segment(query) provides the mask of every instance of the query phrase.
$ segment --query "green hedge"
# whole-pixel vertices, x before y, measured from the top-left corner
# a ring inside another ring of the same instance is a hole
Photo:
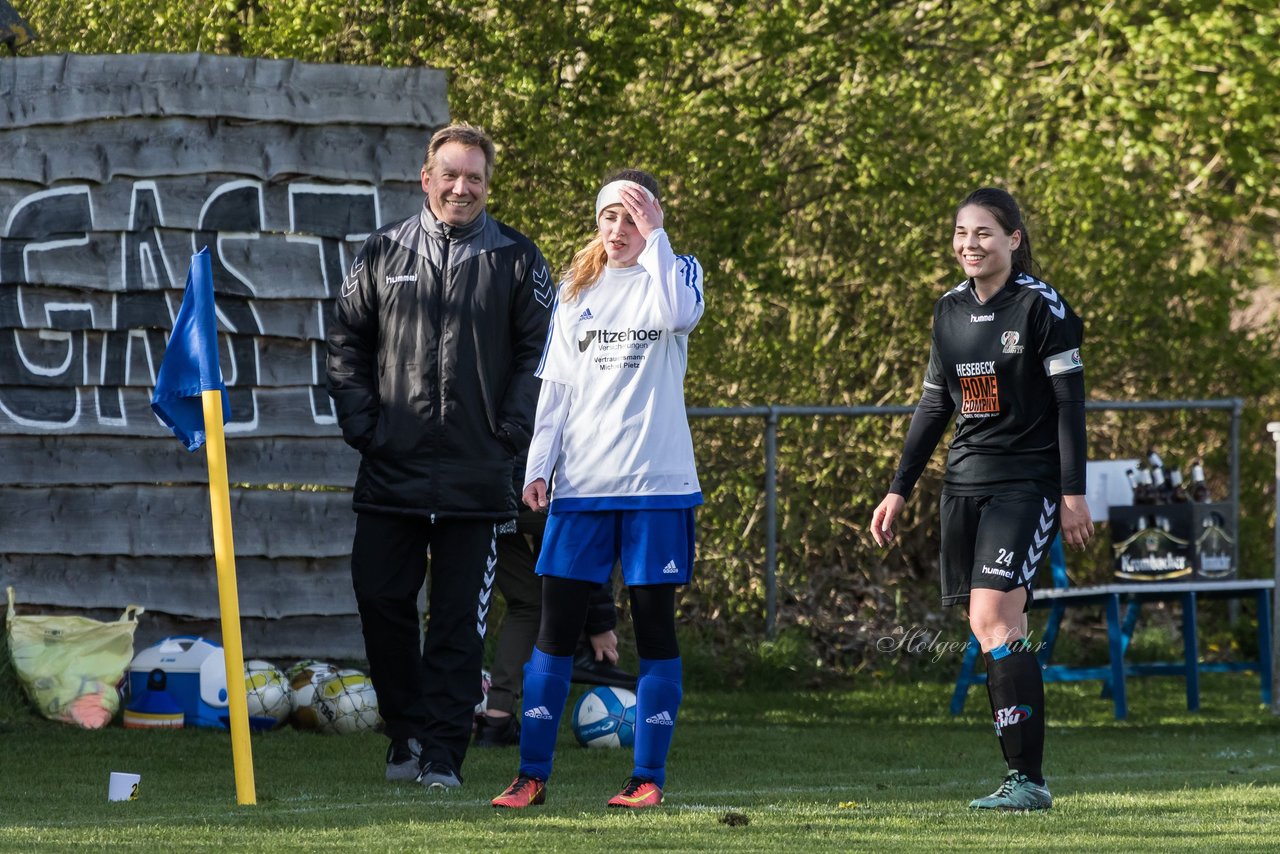
[[[490,128],[501,147],[491,204],[496,214],[537,239],[554,265],[563,265],[590,230],[593,193],[604,173],[625,164],[649,168],[666,183],[668,221],[679,251],[696,253],[706,266],[709,314],[691,344],[690,405],[912,403],[927,357],[930,305],[958,276],[948,241],[955,202],[978,184],[1004,185],[1021,198],[1043,271],[1087,321],[1087,383],[1094,399],[1245,397],[1242,544],[1246,575],[1270,572],[1271,445],[1262,425],[1280,414],[1275,312],[1245,312],[1252,301],[1275,296],[1280,81],[1274,59],[1278,20],[1270,3],[1113,2],[1099,8],[1048,0],[1000,8],[927,2],[774,0],[721,4],[680,0],[555,4],[525,0],[227,0],[194,12],[177,0],[25,0],[20,9],[41,35],[26,52],[208,51],[331,62],[447,68],[452,115]],[[845,672],[869,666],[873,639],[896,626],[949,626],[936,605],[935,470],[910,506],[901,543],[885,555],[871,545],[865,526],[895,464],[906,419],[785,421],[780,439],[780,627],[811,642],[810,658]],[[706,490],[699,582],[684,598],[683,616],[726,650],[757,648],[763,626],[763,459],[758,422],[703,422],[695,427]],[[1226,491],[1226,420],[1218,415],[1134,415],[1091,418],[1093,457],[1137,456],[1154,443],[1172,463],[1204,455],[1220,495]]]

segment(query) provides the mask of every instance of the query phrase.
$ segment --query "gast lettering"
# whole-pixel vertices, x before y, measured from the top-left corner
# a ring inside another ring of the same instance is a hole
[[[420,203],[409,184],[401,187],[173,176],[154,179],[62,186],[20,194],[10,185],[0,189],[0,317],[10,330],[0,337],[0,419],[20,429],[93,429],[97,432],[123,432],[158,425],[147,401],[179,306],[190,256],[204,246],[210,248],[216,293],[222,368],[232,399],[233,421],[227,424],[228,433],[254,432],[268,418],[292,418],[295,411],[316,428],[336,423],[324,384],[327,304],[338,296],[356,247],[381,224],[383,195],[410,211]],[[264,413],[260,391],[273,401]],[[414,281],[409,275],[391,277],[390,281]]]

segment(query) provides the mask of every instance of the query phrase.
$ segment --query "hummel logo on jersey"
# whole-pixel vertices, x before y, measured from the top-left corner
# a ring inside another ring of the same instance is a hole
[[[417,274],[412,274],[393,276],[387,276],[386,281],[387,285],[411,282],[417,282]]]
[[[971,312],[970,323],[989,322],[994,321],[995,317],[995,313],[980,315],[972,314]]]
[[[1024,273],[1018,277],[1017,282],[1024,286],[1037,291],[1049,304],[1051,313],[1059,319],[1063,319],[1065,315],[1065,306],[1057,292],[1051,286]]]
[[[665,574],[678,574],[680,571],[673,559],[663,568],[662,572]]]
[[[1045,551],[1050,541],[1050,533],[1053,527],[1057,503],[1049,501],[1046,497],[1043,501],[1043,509],[1039,521],[1039,531],[1033,531],[1033,542],[1029,549],[1021,569],[1022,580],[1029,582],[1037,572]]]
[[[549,711],[546,706],[538,706],[538,707],[525,711],[524,716],[539,720],[552,720],[553,716]]]
[[[674,726],[674,720],[670,714],[666,711],[662,711],[654,715],[645,719],[645,723],[666,726]]]
[[[593,315],[590,309],[586,308],[580,315],[578,319],[580,321],[588,320],[593,319]]]

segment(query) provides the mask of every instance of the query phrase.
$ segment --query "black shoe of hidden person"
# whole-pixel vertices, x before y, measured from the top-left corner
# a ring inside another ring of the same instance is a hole
[[[520,741],[520,728],[518,718],[514,715],[497,718],[482,714],[476,716],[476,726],[473,743],[477,747],[499,747],[518,746]]]
[[[637,683],[637,677],[607,661],[596,661],[593,650],[589,644],[583,644],[578,647],[574,657],[571,682],[585,684],[624,688],[634,691]]]

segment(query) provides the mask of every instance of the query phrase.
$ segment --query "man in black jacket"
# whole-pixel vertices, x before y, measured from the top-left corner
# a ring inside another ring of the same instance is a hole
[[[494,159],[493,141],[479,128],[453,124],[432,136],[420,176],[426,200],[420,214],[380,229],[364,243],[341,287],[328,337],[328,384],[345,440],[362,454],[352,502],[358,517],[352,553],[352,577],[372,678],[390,742],[386,766],[387,779],[415,779],[431,790],[456,789],[471,734],[474,708],[481,698],[481,667],[488,592],[494,581],[497,524],[517,517],[512,487],[514,457],[528,444],[539,385],[535,376],[550,318],[554,283],[535,243],[489,216],[485,209]],[[416,605],[430,549],[427,631],[419,649],[420,616]]]

